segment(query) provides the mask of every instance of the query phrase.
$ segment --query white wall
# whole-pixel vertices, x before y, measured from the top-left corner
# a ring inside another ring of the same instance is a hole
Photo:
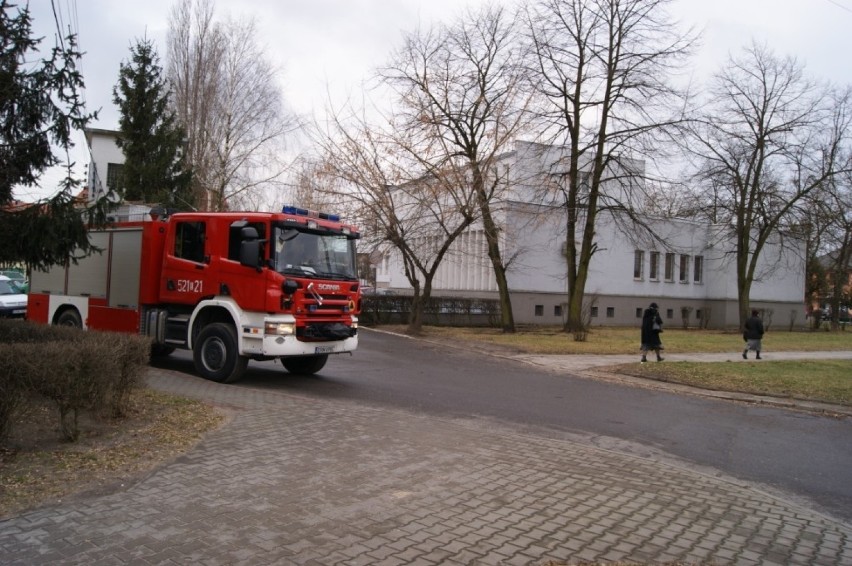
[[[597,250],[592,259],[586,289],[586,294],[618,298],[621,304],[646,304],[648,300],[668,301],[674,305],[713,305],[714,317],[726,324],[736,323],[737,280],[733,241],[723,228],[692,220],[647,218],[643,219],[653,234],[635,227],[627,218],[600,213],[595,232]],[[547,193],[538,186],[535,168],[552,170],[546,162],[559,154],[533,144],[518,144],[518,149],[507,156],[504,165],[513,177],[522,181],[508,187],[504,195],[518,200],[504,200],[495,215],[501,227],[501,249],[509,266],[507,274],[512,293],[559,296],[567,294],[566,261],[562,250],[566,240],[564,210],[558,206],[547,206]],[[788,303],[794,308],[803,302],[805,273],[803,243],[776,240],[768,243],[761,257],[750,299],[752,303]],[[454,246],[439,269],[433,290],[480,295],[484,292],[497,293],[481,225],[475,225]],[[391,288],[410,289],[397,254],[391,253],[387,265],[377,272],[377,277],[387,281]],[[635,250],[644,250],[644,269],[641,279],[634,278],[634,254]],[[666,281],[664,269],[666,253],[675,253],[674,281]],[[653,250],[660,253],[659,278],[650,280],[650,254]],[[687,282],[679,282],[680,255],[690,256]],[[701,256],[704,263],[702,281],[694,282],[694,256]],[[549,204],[556,204],[559,199],[553,198]]]
[[[95,200],[109,192],[106,185],[108,163],[123,164],[125,160],[123,153],[115,143],[116,133],[111,131],[90,129],[85,132],[90,151],[90,162],[88,176],[89,196],[90,200]]]

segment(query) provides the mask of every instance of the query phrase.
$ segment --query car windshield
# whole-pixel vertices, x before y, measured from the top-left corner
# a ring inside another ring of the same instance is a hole
[[[276,227],[274,233],[274,264],[278,273],[328,279],[357,280],[355,240],[343,234],[303,232],[291,227]]]
[[[4,280],[0,280],[0,295],[17,295],[22,293],[19,287],[10,281]]]

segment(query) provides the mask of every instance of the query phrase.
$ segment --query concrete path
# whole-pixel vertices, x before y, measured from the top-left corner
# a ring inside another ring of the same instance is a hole
[[[818,352],[766,352],[762,354],[762,360],[756,360],[754,352],[749,352],[749,360],[744,360],[740,352],[712,353],[682,353],[674,354],[663,352],[664,362],[688,361],[693,362],[717,362],[758,363],[762,361],[795,360],[844,359],[852,359],[852,351],[822,351]],[[560,367],[567,371],[578,371],[614,365],[640,362],[640,355],[539,355],[526,354],[510,356],[516,359],[544,366]],[[650,355],[648,364],[656,363]]]
[[[564,439],[516,433],[512,428],[480,420],[450,420],[400,411],[365,407],[353,402],[311,398],[214,383],[172,371],[151,369],[148,382],[157,389],[206,400],[225,406],[233,418],[189,453],[130,485],[116,487],[109,493],[84,495],[0,522],[0,564],[160,564],[427,565],[450,564],[517,565],[578,562],[582,560],[732,564],[852,565],[852,526],[730,479]]]

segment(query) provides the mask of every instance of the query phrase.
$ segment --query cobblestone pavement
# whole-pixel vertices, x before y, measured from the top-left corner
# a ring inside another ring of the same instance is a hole
[[[151,369],[148,381],[156,388],[212,401],[228,408],[233,418],[190,452],[136,482],[107,493],[83,495],[0,522],[0,564],[171,564],[426,565],[449,564],[520,565],[582,560],[732,564],[852,564],[852,526],[742,484],[665,463],[567,440],[520,433],[509,427],[477,420],[450,420],[401,411],[373,408],[347,401],[319,399],[213,383],[172,371]]]

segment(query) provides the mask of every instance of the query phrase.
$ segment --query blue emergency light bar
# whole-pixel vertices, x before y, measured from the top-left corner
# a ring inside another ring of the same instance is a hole
[[[289,205],[285,205],[282,209],[282,213],[317,218],[336,222],[340,222],[340,216],[335,214],[330,214],[308,210]]]

